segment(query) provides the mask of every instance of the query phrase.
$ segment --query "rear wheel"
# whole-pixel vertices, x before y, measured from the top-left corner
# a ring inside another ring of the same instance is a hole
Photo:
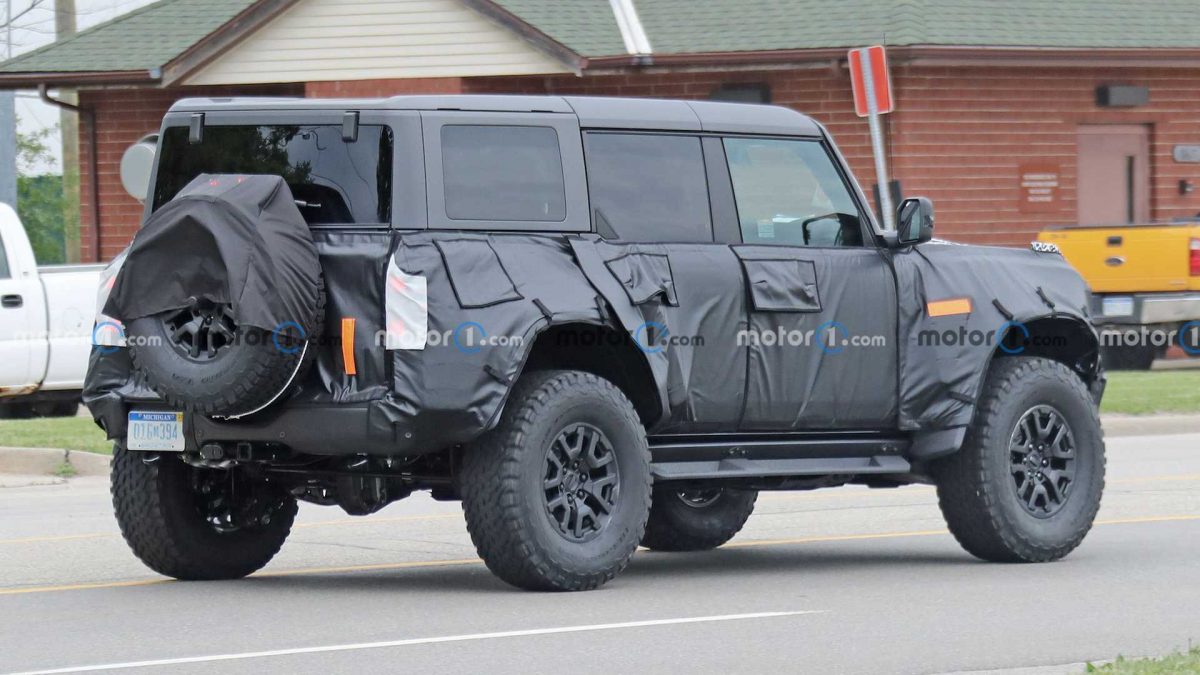
[[[514,388],[498,426],[465,454],[460,486],[468,529],[479,553],[491,571],[506,582],[530,590],[589,590],[615,577],[627,564],[642,537],[650,505],[651,485],[649,454],[643,429],[631,403],[614,384],[595,375],[576,371],[537,371],[524,376]]]
[[[652,550],[667,551],[698,551],[714,549],[726,543],[740,531],[752,513],[758,495],[757,491],[716,488],[686,490],[658,487],[654,491],[652,506],[642,545]]]
[[[976,416],[961,450],[933,465],[940,505],[952,533],[967,552],[985,560],[1003,562],[1039,562],[1060,559],[1078,546],[1091,527],[1100,504],[1104,485],[1105,463],[1104,444],[1096,408],[1083,382],[1067,366],[1043,358],[998,358],[990,370]]]
[[[161,574],[183,580],[239,579],[265,566],[279,550],[290,532],[297,509],[296,501],[283,487],[249,475],[242,469],[217,470],[191,467],[174,454],[133,453],[117,446],[112,463],[112,497],[120,530],[132,550],[148,567]]]

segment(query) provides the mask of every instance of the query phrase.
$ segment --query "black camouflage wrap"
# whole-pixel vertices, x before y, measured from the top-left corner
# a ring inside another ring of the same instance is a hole
[[[103,313],[126,323],[132,320],[189,305],[195,298],[231,305],[238,324],[275,332],[290,321],[308,331],[315,312],[321,270],[309,230],[281,176],[202,174],[186,186],[174,199],[154,213],[135,237]]]
[[[345,232],[315,229],[312,236],[328,286],[327,332],[334,331],[340,317],[356,317],[357,376],[343,372],[340,345],[322,345],[316,364],[296,394],[266,415],[299,415],[310,406],[353,405],[365,410],[336,432],[349,442],[322,450],[331,454],[362,452],[415,455],[470,441],[494,425],[541,332],[563,324],[606,326],[631,338],[654,383],[657,414],[651,418],[651,434],[809,430],[902,430],[914,432],[913,454],[923,458],[955,450],[970,419],[995,344],[931,346],[918,339],[922,329],[998,330],[1007,321],[1063,320],[1078,324],[1091,339],[1085,284],[1057,254],[933,243],[895,252],[871,248],[812,249],[714,244],[629,244],[606,241],[595,235],[477,234],[454,232]],[[382,340],[386,275],[390,259],[403,272],[428,279],[428,333],[446,336],[417,349],[385,350]],[[84,400],[115,437],[122,433],[129,402],[154,399],[130,380],[124,349],[93,356]],[[741,332],[817,331],[832,321],[853,334],[883,334],[887,345],[827,352],[816,345],[773,347],[742,340]],[[961,296],[972,299],[971,314],[930,318],[926,303]],[[466,325],[504,342],[463,344],[461,332]],[[647,331],[703,340],[654,343]],[[1094,359],[1080,374],[1100,379]]]

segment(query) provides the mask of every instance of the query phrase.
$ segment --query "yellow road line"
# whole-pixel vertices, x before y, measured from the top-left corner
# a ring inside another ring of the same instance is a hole
[[[14,595],[84,590],[104,589],[156,585],[161,584],[174,583],[173,579],[161,579],[157,578],[114,582],[102,582],[46,586],[34,586],[22,588],[16,588],[0,589],[0,595]]]
[[[482,559],[476,558],[458,559],[427,561],[416,561],[397,563],[387,563],[331,567],[304,568],[289,570],[266,572],[255,574],[254,578],[282,577],[312,574],[322,574],[369,571],[407,569],[424,568],[476,564],[482,563]],[[4,594],[1,589],[0,594]]]
[[[50,536],[40,536],[0,540],[0,545],[37,543],[70,541],[105,538],[112,538],[120,535],[105,533],[87,533],[85,534]]]
[[[251,578],[265,578],[352,572],[431,568],[438,567],[481,564],[482,560],[475,558],[429,561],[417,561],[331,567],[304,568],[258,573]],[[744,541],[726,544],[721,548],[740,548],[887,539],[925,537],[949,534],[946,529],[843,535],[834,535],[794,538]],[[117,582],[100,582],[69,585],[37,586],[18,588],[0,588],[0,596],[155,585],[175,582],[169,579],[147,579]],[[1181,514],[1114,519],[1096,520],[1095,526],[1190,521],[1200,521],[1200,514]]]
[[[764,502],[803,499],[817,500],[824,499],[855,499],[863,497],[908,496],[933,494],[936,490],[931,486],[908,487],[903,490],[887,490],[821,491],[790,493],[767,493]],[[352,518],[294,524],[293,529],[299,529],[367,525],[438,520],[461,520],[462,514],[454,513],[385,517]],[[119,538],[119,533],[86,533],[77,535],[39,536],[0,540],[0,546],[10,545],[67,542],[96,539]],[[1107,480],[1109,485],[1155,482],[1189,482],[1200,481],[1200,474],[1150,476]],[[793,512],[775,513],[764,511],[758,515],[789,515]]]

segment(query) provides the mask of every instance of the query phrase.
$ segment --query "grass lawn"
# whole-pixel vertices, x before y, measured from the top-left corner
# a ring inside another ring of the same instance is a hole
[[[1093,666],[1089,665],[1086,672],[1109,673],[1120,675],[1175,675],[1194,674],[1200,672],[1200,646],[1185,653],[1178,653],[1158,659],[1146,659],[1126,660],[1120,657],[1115,662],[1101,666]]]
[[[1144,414],[1161,413],[1200,413],[1200,370],[1178,370],[1172,371],[1122,372],[1108,372],[1108,383],[1102,406],[1102,413]]]
[[[0,446],[38,448],[57,448],[106,454],[111,454],[112,445],[90,417],[61,417],[55,418],[20,419],[0,419]]]

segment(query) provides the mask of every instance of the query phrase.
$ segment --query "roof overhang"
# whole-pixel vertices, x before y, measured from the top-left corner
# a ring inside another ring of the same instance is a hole
[[[51,87],[89,87],[141,85],[146,86],[157,86],[161,78],[153,71],[147,70],[129,71],[60,72],[0,73],[0,89],[32,89],[44,84]]]
[[[1066,67],[1152,67],[1200,68],[1200,48],[1172,49],[1146,48],[1053,48],[990,46],[894,46],[888,48],[889,60],[917,65],[1025,66]],[[820,48],[730,52],[609,56],[584,58],[581,69],[586,74],[653,67],[664,70],[705,67],[713,68],[766,66],[774,67],[843,61],[847,58],[848,48]]]

